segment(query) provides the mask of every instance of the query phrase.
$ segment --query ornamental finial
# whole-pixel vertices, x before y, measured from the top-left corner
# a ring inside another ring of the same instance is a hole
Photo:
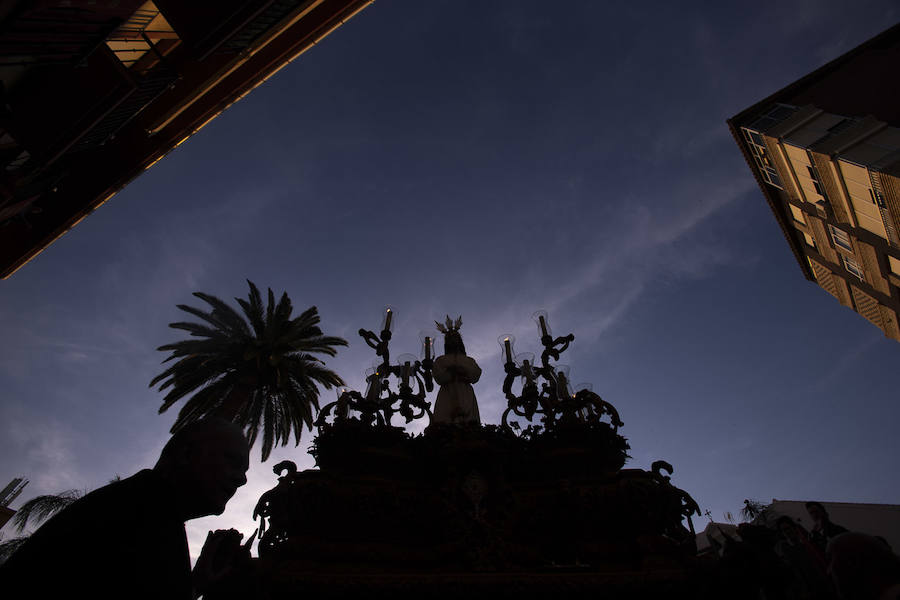
[[[435,322],[437,330],[444,334],[453,333],[458,331],[462,324],[462,320],[461,315],[454,321],[447,314],[445,324],[442,324],[436,321]]]

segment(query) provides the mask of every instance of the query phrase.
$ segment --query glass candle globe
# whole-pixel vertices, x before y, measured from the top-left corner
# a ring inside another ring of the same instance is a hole
[[[501,363],[504,364],[515,363],[515,355],[514,348],[515,337],[511,334],[501,334],[497,340],[501,350]]]
[[[541,337],[548,336],[552,336],[552,331],[549,324],[548,313],[544,310],[537,310],[532,316],[533,319],[538,327]]]
[[[414,376],[415,372],[415,364],[417,360],[415,356],[407,353],[399,355],[397,359],[397,364],[400,368],[400,374],[402,385],[409,386],[410,378]]]
[[[430,330],[424,330],[419,332],[420,348],[420,357],[424,360],[433,360],[436,356],[436,350],[435,343],[437,332]]]
[[[394,324],[394,320],[396,317],[396,313],[394,307],[390,305],[384,307],[382,312],[381,331],[392,331]]]

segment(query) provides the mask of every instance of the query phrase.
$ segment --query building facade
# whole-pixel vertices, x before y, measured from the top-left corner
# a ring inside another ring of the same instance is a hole
[[[228,107],[365,8],[373,0],[217,0],[213,2],[191,2],[180,0],[93,0],[87,3],[62,0],[18,0],[0,3],[0,278],[6,278]]]
[[[896,86],[896,70],[900,60],[900,26],[894,27],[728,120],[728,124],[806,277],[882,330],[887,337],[900,341],[900,104],[900,86]]]

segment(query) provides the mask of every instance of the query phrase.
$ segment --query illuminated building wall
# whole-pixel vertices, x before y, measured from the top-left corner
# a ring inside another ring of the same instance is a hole
[[[896,85],[895,71],[900,61],[900,26],[894,27],[733,117],[727,122],[806,277],[881,329],[887,337],[900,341],[898,318],[900,311],[900,86]]]

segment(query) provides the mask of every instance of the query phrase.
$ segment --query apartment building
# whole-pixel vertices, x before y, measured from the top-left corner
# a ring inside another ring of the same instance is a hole
[[[178,0],[15,0],[0,3],[0,277],[6,278],[224,110],[365,8],[373,0],[218,0],[209,3]]]
[[[896,79],[900,57],[900,26],[897,25],[729,119],[728,124],[806,277],[882,330],[887,337],[900,341],[900,125],[900,87]]]

